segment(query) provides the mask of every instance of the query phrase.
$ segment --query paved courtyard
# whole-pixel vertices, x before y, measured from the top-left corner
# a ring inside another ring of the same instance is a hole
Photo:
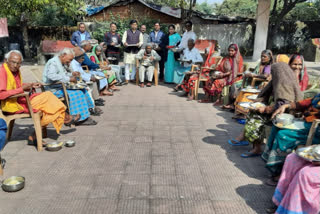
[[[242,159],[239,155],[250,147],[233,148],[227,142],[228,138],[237,136],[243,127],[232,120],[232,114],[218,110],[210,104],[200,104],[194,101],[189,102],[173,93],[170,85],[162,85],[155,87],[142,89],[130,84],[113,96],[107,98],[103,116],[93,118],[99,122],[97,126],[88,127],[84,126],[74,129],[64,128],[59,137],[51,126],[48,130],[49,137],[48,141],[72,139],[76,141],[76,146],[72,148],[64,148],[57,152],[37,152],[35,148],[27,145],[26,137],[33,131],[29,120],[18,120],[13,133],[14,137],[5,148],[1,156],[7,160],[5,174],[0,179],[13,175],[21,175],[26,177],[26,186],[22,191],[15,193],[6,193],[0,190],[0,213],[66,213],[147,214],[236,214],[265,213],[265,208],[270,206],[273,189],[262,184],[269,174],[260,158]]]

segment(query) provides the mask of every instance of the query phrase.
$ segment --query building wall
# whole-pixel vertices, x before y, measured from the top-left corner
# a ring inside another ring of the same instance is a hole
[[[227,48],[229,44],[234,43],[238,44],[243,55],[248,55],[252,54],[253,48],[253,37],[254,39],[253,30],[253,26],[249,23],[241,23],[239,24],[218,24],[216,25],[210,24],[194,25],[194,31],[196,34],[198,39],[217,40],[219,45],[221,49],[221,53],[226,54],[227,52]]]
[[[139,20],[139,18],[150,18],[158,20],[162,23],[169,23],[176,24],[181,22],[182,20],[151,9],[148,7],[139,2],[135,2],[130,4],[125,5],[113,6],[106,8],[102,11],[98,13],[87,18],[87,20],[92,20],[97,19],[95,20],[103,21],[110,20],[110,13],[112,13],[114,17],[120,15],[121,18],[128,18],[130,17],[135,18]]]

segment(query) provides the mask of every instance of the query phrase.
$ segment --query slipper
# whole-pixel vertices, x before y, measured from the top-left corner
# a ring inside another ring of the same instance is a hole
[[[242,154],[241,153],[241,157],[245,158],[256,157],[261,156],[261,154],[259,154],[253,153],[249,151],[247,152],[246,152]]]
[[[207,99],[202,99],[204,100],[198,100],[198,103],[211,103],[211,100]]]
[[[232,140],[228,140],[228,143],[233,146],[245,146],[249,145],[249,142],[247,141],[238,141],[234,139],[230,139]],[[236,142],[237,143],[232,143],[232,141]]]
[[[272,177],[270,178],[263,183],[266,185],[275,187],[273,186],[277,186],[278,182],[278,180],[276,180]]]

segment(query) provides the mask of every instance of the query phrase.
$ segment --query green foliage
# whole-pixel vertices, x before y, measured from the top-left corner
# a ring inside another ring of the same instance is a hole
[[[44,12],[48,11],[51,6],[55,12],[59,12],[59,14],[63,14],[68,17],[76,17],[84,14],[83,11],[79,10],[84,4],[83,0],[12,0],[4,1],[0,8],[0,17],[7,17],[9,16],[14,17],[18,17],[20,20],[25,22],[28,21],[31,17],[39,15],[39,13],[43,13],[45,16]]]
[[[200,4],[197,4],[195,8],[196,10],[205,14],[213,14],[215,9],[213,4],[208,4],[208,2],[206,1]]]
[[[254,18],[255,16],[257,5],[257,1],[255,0],[225,0],[221,3],[223,4],[215,4],[214,12],[216,15],[235,16],[245,17]]]
[[[305,2],[306,3],[297,4],[295,8],[287,14],[284,18],[287,20],[294,20],[311,21],[320,20],[319,11],[320,13],[320,1],[318,0],[313,3]]]
[[[75,26],[76,24],[76,17],[69,16],[65,14],[63,10],[55,5],[53,6],[47,6],[42,10],[44,11],[37,12],[32,15],[29,20],[30,25],[37,26],[62,26],[60,25],[67,26]]]
[[[187,6],[190,1],[190,0],[161,0],[147,0],[147,2],[148,2],[159,5],[167,6],[176,8],[180,8],[182,6],[183,8],[187,8]]]
[[[110,23],[114,23],[113,22],[117,24],[117,32],[122,36],[125,31],[129,29],[129,24],[131,19],[135,19],[138,21],[139,27],[143,24],[146,25],[147,29],[147,33],[149,33],[153,30],[154,26],[154,23],[160,21],[153,19],[149,19],[145,17],[135,17],[124,19],[119,16],[114,16],[111,12],[111,15],[110,13],[111,19],[107,21],[99,22],[101,21],[95,21],[95,28],[92,33],[93,38],[94,38],[100,41],[104,41],[103,40],[105,33],[110,31]],[[161,30],[166,33],[168,33],[168,25],[162,24],[161,25]]]

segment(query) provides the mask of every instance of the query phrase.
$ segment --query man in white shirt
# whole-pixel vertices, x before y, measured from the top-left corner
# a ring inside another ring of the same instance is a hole
[[[193,25],[191,21],[187,21],[185,25],[186,31],[183,35],[179,46],[178,46],[181,51],[183,51],[183,50],[188,48],[188,41],[189,39],[193,39],[194,41],[195,42],[197,38],[195,33],[192,30],[192,25]]]

